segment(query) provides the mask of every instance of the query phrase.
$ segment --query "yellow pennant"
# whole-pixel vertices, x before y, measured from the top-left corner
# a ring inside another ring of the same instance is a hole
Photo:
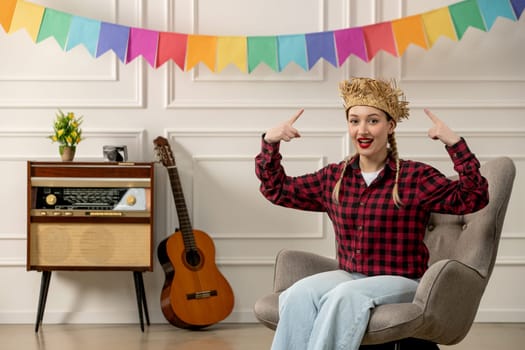
[[[247,41],[246,37],[235,36],[237,37],[229,36],[231,37],[219,37],[217,44],[217,72],[222,71],[227,65],[232,64],[236,65],[240,71],[247,72]]]
[[[45,7],[24,1],[18,1],[14,12],[10,28],[8,33],[12,33],[21,29],[25,29],[34,42],[36,42],[45,9]]]
[[[422,14],[423,21],[427,36],[430,48],[432,47],[440,36],[444,36],[448,37],[452,40],[457,41],[457,38],[448,7],[444,7],[439,9]]]

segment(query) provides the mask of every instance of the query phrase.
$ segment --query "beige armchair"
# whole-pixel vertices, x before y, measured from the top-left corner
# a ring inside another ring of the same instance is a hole
[[[368,345],[391,343],[392,347],[406,349],[403,345],[417,339],[437,344],[450,345],[460,342],[467,334],[472,325],[482,296],[494,267],[499,241],[516,171],[513,161],[505,156],[486,162],[481,168],[482,174],[487,178],[489,185],[489,204],[484,209],[472,214],[459,216],[455,215],[431,214],[425,240],[430,252],[430,266],[423,276],[412,303],[381,305],[372,310],[368,328],[362,343],[366,349]],[[337,261],[308,252],[284,250],[277,255],[275,267],[273,292],[256,301],[254,311],[258,320],[271,329],[275,329],[279,320],[278,309],[278,300],[279,294],[301,278],[320,272],[337,269]]]

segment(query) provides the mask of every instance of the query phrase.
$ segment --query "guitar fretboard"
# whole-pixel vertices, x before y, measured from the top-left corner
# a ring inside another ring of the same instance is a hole
[[[179,220],[180,230],[182,232],[184,243],[186,249],[195,249],[196,247],[195,241],[193,233],[193,229],[187,208],[181,183],[179,175],[176,166],[169,166],[167,168],[170,180],[172,191],[173,196],[176,207],[178,219]]]

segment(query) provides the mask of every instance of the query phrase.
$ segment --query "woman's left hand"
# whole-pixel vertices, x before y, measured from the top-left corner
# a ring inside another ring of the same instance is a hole
[[[449,147],[455,144],[460,141],[460,137],[452,130],[442,121],[434,114],[428,109],[424,109],[424,111],[430,119],[434,125],[428,130],[428,136],[432,139],[439,140]]]

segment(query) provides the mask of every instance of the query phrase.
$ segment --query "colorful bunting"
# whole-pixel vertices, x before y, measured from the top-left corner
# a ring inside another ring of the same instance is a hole
[[[429,48],[426,39],[422,17],[420,15],[416,15],[393,21],[392,22],[392,27],[399,56],[401,57],[410,44],[415,44],[425,49]]]
[[[327,62],[331,63],[334,67],[338,67],[336,54],[334,36],[333,32],[321,32],[319,33],[314,33],[306,34],[307,53],[308,59],[308,68],[310,69],[323,57]]]
[[[9,34],[15,32],[21,29],[25,29],[34,42],[36,42],[38,35],[42,18],[46,7],[23,1],[18,1],[15,8],[9,30]]]
[[[247,43],[248,59],[248,71],[251,73],[259,64],[264,63],[266,64],[275,71],[278,71],[277,48],[277,41],[275,36],[260,36],[256,37],[248,37]]]
[[[411,44],[416,45],[426,50],[434,46],[442,35],[454,41],[461,40],[470,26],[486,32],[493,27],[499,16],[517,22],[525,10],[525,0],[465,0],[427,12],[390,21],[359,27],[322,32],[303,34],[268,36],[219,36],[163,32],[114,24],[77,16],[21,0],[0,0],[0,26],[9,34],[24,28],[33,41],[37,43],[53,37],[62,49],[68,51],[79,45],[83,45],[93,57],[99,57],[108,51],[113,51],[121,61],[127,64],[141,55],[154,69],[171,60],[182,70],[189,71],[201,62],[213,72],[220,72],[232,63],[242,72],[253,72],[262,62],[276,72],[282,71],[291,63],[295,63],[305,71],[309,70],[322,59],[337,67],[343,65],[350,56],[354,55],[367,63],[372,60],[381,50],[398,57],[403,55]]]
[[[487,29],[491,29],[495,21],[498,17],[502,17],[510,19],[514,21],[516,18],[510,2],[489,0],[478,0],[478,5],[485,22]]]
[[[367,47],[368,55],[368,59],[370,60],[381,50],[388,52],[397,57],[397,52],[393,34],[391,22],[386,22],[384,23],[380,23],[363,27],[365,42]]]
[[[359,27],[355,28],[350,28],[346,29],[338,30],[334,32],[334,37],[337,49],[337,53],[339,65],[342,65],[351,54],[353,54],[362,59],[363,61],[368,62],[368,56],[364,36],[363,29]]]
[[[72,15],[62,12],[47,8],[44,13],[44,14],[40,28],[36,42],[40,42],[50,37],[56,38],[55,39],[62,49],[65,49],[68,36],[72,19]]]
[[[454,28],[448,7],[435,10],[422,14],[422,17],[425,29],[428,42],[430,47],[434,45],[441,36],[445,36],[455,41],[457,40],[456,34]]]
[[[159,40],[157,58],[157,67],[162,65],[170,59],[174,61],[181,70],[185,70],[185,63],[187,44],[187,39],[188,35],[184,34],[165,32],[161,32],[159,35]]]
[[[66,47],[66,51],[68,51],[79,45],[83,44],[93,57],[96,57],[97,48],[101,24],[101,22],[92,19],[81,17],[74,16],[72,19],[67,43]]]
[[[130,28],[128,27],[110,23],[102,22],[101,24],[96,57],[99,57],[111,49],[117,56],[121,62],[126,62],[126,57],[129,39]]]
[[[217,46],[217,36],[195,35],[189,35],[188,38],[187,45],[186,70],[190,70],[201,61],[213,72],[215,71],[216,56]]]
[[[130,62],[140,55],[142,55],[149,64],[154,68],[156,64],[156,57],[158,42],[159,33],[155,31],[137,28],[131,28],[130,30],[128,47],[126,63]]]
[[[301,67],[306,71],[308,70],[308,66],[306,52],[307,52],[305,35],[300,34],[298,35],[282,35],[277,37],[278,43],[279,72],[280,71],[284,70],[289,63],[294,62]]]
[[[467,0],[459,3],[455,4],[449,6],[450,13],[455,27],[458,38],[461,39],[468,28],[471,27],[477,28],[486,32],[486,28],[483,20],[476,0]]]
[[[217,46],[217,72],[221,71],[230,64],[236,65],[239,70],[243,72],[247,72],[247,42],[246,37],[218,37]]]
[[[0,3],[0,24],[4,29],[7,32],[9,32],[13,15],[14,12],[17,4],[17,0],[1,0]]]
[[[516,16],[519,19],[524,12],[525,8],[525,0],[511,0],[511,3]]]

